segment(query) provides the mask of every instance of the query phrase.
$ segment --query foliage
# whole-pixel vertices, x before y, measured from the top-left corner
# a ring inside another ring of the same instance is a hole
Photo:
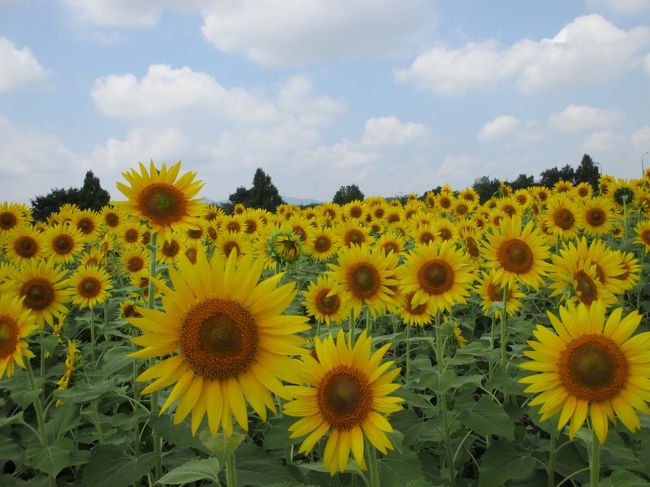
[[[273,212],[279,205],[284,203],[277,189],[273,184],[270,176],[265,173],[261,168],[257,168],[253,178],[253,183],[252,188],[238,187],[235,192],[229,196],[230,205],[242,204],[250,208],[264,209]]]
[[[343,205],[356,200],[360,201],[364,199],[365,195],[356,184],[342,186],[338,189],[333,198],[332,202],[339,205]]]
[[[31,200],[32,210],[34,218],[39,221],[43,221],[47,219],[50,214],[57,211],[63,204],[76,204],[81,210],[90,209],[97,211],[99,210],[110,201],[110,193],[101,187],[99,179],[94,175],[92,171],[87,171],[82,188],[77,188],[71,187],[67,189],[59,188],[53,189],[46,195],[38,196]]]

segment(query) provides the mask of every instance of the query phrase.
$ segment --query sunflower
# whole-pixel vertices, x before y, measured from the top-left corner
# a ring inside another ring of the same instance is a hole
[[[336,240],[336,236],[332,230],[328,228],[323,228],[318,230],[314,230],[311,234],[306,246],[305,249],[311,256],[320,261],[324,261],[328,259],[337,252],[338,248],[335,244]]]
[[[570,193],[573,189],[574,187],[572,182],[563,180],[559,180],[561,181],[556,182],[553,187],[553,194],[557,195],[559,194],[566,193]]]
[[[459,201],[464,201],[472,209],[476,208],[480,202],[480,195],[471,187],[467,187],[459,192],[458,197]]]
[[[361,201],[357,200],[352,201],[347,203],[343,208],[343,214],[346,219],[361,220],[365,219],[366,213],[366,209]]]
[[[310,234],[314,227],[310,223],[307,219],[300,215],[296,215],[291,218],[288,223],[283,226],[288,229],[293,233],[298,236],[302,246],[309,240]]]
[[[29,222],[29,218],[25,216],[24,205],[4,201],[0,206],[0,234],[11,230],[15,227],[20,226]]]
[[[624,252],[620,250],[613,251],[619,256],[620,264],[624,271],[623,273],[613,277],[613,279],[621,281],[622,290],[626,291],[630,290],[638,283],[641,270],[639,259],[631,252]]]
[[[636,242],[642,245],[646,252],[650,251],[650,219],[646,219],[638,222],[635,228],[636,237],[635,242]]]
[[[6,371],[8,377],[12,376],[14,372],[14,363],[24,369],[24,364],[23,357],[30,358],[34,356],[32,352],[28,349],[28,345],[25,339],[29,335],[36,329],[35,318],[29,310],[24,309],[19,298],[3,294],[0,298],[0,380]]]
[[[79,264],[82,266],[100,266],[104,264],[106,259],[106,254],[102,253],[99,249],[93,247],[88,249],[88,251],[83,254],[79,257]]]
[[[444,218],[432,220],[431,226],[435,229],[435,231],[441,241],[453,241],[459,238],[459,232],[456,225],[451,221]]]
[[[588,234],[595,236],[600,236],[610,233],[613,222],[613,207],[611,202],[608,198],[602,197],[585,199],[581,209],[581,216],[582,214],[584,228]]]
[[[120,256],[120,261],[124,266],[130,277],[130,280],[139,279],[139,277],[148,275],[149,273],[150,258],[149,253],[145,249],[139,248],[135,248],[124,251]]]
[[[55,318],[67,312],[65,303],[71,300],[64,279],[66,272],[58,268],[52,260],[41,260],[40,262],[32,261],[23,264],[20,269],[15,270],[13,282],[13,293],[23,298],[22,304],[24,309],[29,309],[35,317],[37,326],[42,327],[44,323],[53,325]]]
[[[432,313],[451,309],[456,303],[466,303],[465,299],[469,294],[469,288],[473,279],[466,255],[461,251],[455,249],[451,242],[446,241],[438,245],[429,244],[417,246],[412,252],[407,255],[404,264],[397,269],[401,289],[404,294],[414,293],[411,302],[411,307],[416,307],[422,304],[428,304]]]
[[[416,244],[422,245],[426,245],[434,243],[440,240],[437,227],[436,227],[431,223],[427,223],[418,226],[417,228],[412,234]]]
[[[348,294],[341,290],[339,284],[327,276],[319,275],[316,281],[310,283],[307,290],[303,294],[303,302],[308,314],[328,326],[332,323],[341,323],[349,317],[350,313],[350,302]]]
[[[181,244],[178,238],[173,234],[161,244],[158,245],[157,252],[157,260],[164,263],[168,265],[172,264],[176,258],[180,253],[182,248]]]
[[[399,256],[403,251],[405,247],[406,243],[402,235],[394,231],[387,231],[380,236],[374,243],[374,247],[380,248],[382,250],[387,254],[391,252]]]
[[[616,207],[622,210],[625,207],[630,208],[638,203],[638,190],[627,180],[619,178],[620,179],[615,180],[609,190],[608,195]]]
[[[201,242],[205,236],[204,220],[200,218],[193,218],[186,228],[184,228],[185,239],[191,241]]]
[[[80,254],[83,244],[83,238],[81,234],[75,227],[68,225],[59,225],[47,229],[44,236],[45,246],[48,252],[48,256],[57,262],[66,263],[72,262],[76,256]]]
[[[570,243],[567,247],[567,252],[571,253],[571,258],[584,261],[595,265],[597,277],[606,289],[616,295],[623,294],[625,287],[625,283],[617,278],[625,273],[621,257],[602,240],[595,239],[588,244],[586,238],[584,237],[577,241],[577,245]]]
[[[336,471],[343,472],[351,454],[361,469],[366,469],[364,454],[364,438],[385,455],[393,446],[386,434],[393,430],[387,419],[388,415],[401,409],[402,398],[390,395],[400,387],[393,381],[401,371],[396,368],[390,369],[394,361],[380,362],[389,348],[389,343],[371,354],[371,338],[363,332],[354,345],[346,343],[343,331],[339,331],[336,341],[330,336],[323,341],[315,337],[315,358],[307,354],[302,356],[303,364],[296,369],[303,385],[289,386],[296,399],[286,404],[283,412],[288,415],[301,418],[289,427],[292,438],[307,436],[300,446],[300,453],[310,452],[318,440],[329,432],[329,437],[323,453],[323,462],[333,476]]]
[[[423,326],[430,323],[433,319],[432,307],[427,303],[423,303],[416,306],[412,306],[412,301],[415,294],[413,291],[405,293],[400,289],[399,290],[396,313],[402,320],[406,324],[410,326],[417,325]]]
[[[8,257],[16,262],[24,262],[32,260],[38,260],[45,252],[45,245],[41,234],[39,233],[31,226],[19,226],[14,228],[6,233],[5,244],[5,250]]]
[[[267,251],[273,260],[278,264],[288,263],[297,261],[300,257],[302,253],[302,244],[299,236],[288,229],[280,229],[271,233],[267,241]]]
[[[491,271],[483,274],[478,283],[475,289],[477,293],[481,298],[481,306],[484,314],[489,315],[493,313],[498,320],[502,314],[505,289],[497,282],[496,275],[496,270]],[[508,316],[514,316],[521,308],[522,304],[521,300],[525,295],[520,289],[518,284],[515,280],[508,288],[508,294],[506,297],[505,311]]]
[[[365,303],[369,311],[374,315],[378,312],[382,313],[392,309],[394,305],[394,292],[390,287],[397,284],[394,275],[394,269],[398,261],[398,256],[392,253],[387,255],[379,248],[370,249],[366,244],[360,246],[354,245],[350,248],[344,247],[338,252],[338,264],[329,264],[333,278],[342,285],[345,290],[350,294],[355,318],[360,315],[362,306]]]
[[[91,210],[83,210],[74,214],[73,219],[73,224],[82,235],[86,241],[92,241],[98,236],[100,228],[100,219],[97,213]]]
[[[576,237],[580,228],[582,227],[582,215],[578,205],[571,200],[568,193],[562,193],[559,195],[554,196],[548,200],[546,212],[542,218],[542,222],[551,233],[563,239]]]
[[[258,283],[263,269],[263,260],[246,257],[238,261],[233,253],[226,259],[216,252],[210,262],[201,255],[195,266],[181,258],[178,270],[170,269],[170,279],[174,289],[165,290],[162,300],[163,311],[138,308],[143,318],[130,318],[129,322],[143,331],[143,335],[133,338],[134,343],[146,347],[130,355],[135,358],[166,357],[143,372],[137,381],[155,380],[143,389],[144,395],[175,384],[161,409],[161,413],[178,400],[173,423],[180,423],[192,412],[191,427],[194,434],[206,413],[211,434],[216,436],[220,424],[228,437],[233,433],[232,416],[245,431],[248,427],[247,401],[262,419],[266,420],[266,409],[276,411],[271,392],[288,399],[288,390],[280,383],[296,370],[294,356],[301,355],[304,340],[296,334],[309,329],[306,317],[280,314],[293,302],[296,285],[292,282],[278,287],[282,273]]]
[[[126,220],[116,229],[116,233],[120,241],[126,246],[133,246],[140,245],[142,242],[143,236],[147,228],[133,220]],[[170,239],[169,235],[166,239]]]
[[[94,308],[95,304],[100,304],[104,302],[108,296],[108,292],[112,287],[109,274],[102,268],[95,266],[81,266],[75,272],[66,282],[71,287],[73,294],[73,303],[77,305],[81,308],[85,307]]]
[[[261,216],[260,210],[254,209],[249,209],[241,215],[244,226],[244,233],[252,237],[256,236],[259,231],[264,227],[264,223]]]
[[[596,266],[589,260],[576,259],[575,253],[563,248],[558,255],[553,255],[553,270],[550,274],[551,283],[549,287],[553,291],[549,296],[567,296],[575,304],[582,303],[588,307],[595,301],[599,300],[606,305],[616,304],[618,300],[614,294],[604,286],[598,276]]]
[[[4,262],[0,262],[0,292],[4,293],[13,287],[13,274],[17,271],[12,263]]]
[[[545,261],[550,257],[550,252],[538,230],[534,228],[533,222],[528,222],[522,230],[521,217],[503,219],[496,230],[488,234],[484,254],[487,265],[496,269],[496,278],[499,283],[511,283],[518,280],[536,289],[543,283],[543,277],[547,271],[549,264]]]
[[[105,205],[100,211],[101,216],[104,224],[107,228],[112,229],[116,229],[122,222],[124,217],[120,209],[116,208],[111,205]]]
[[[353,245],[371,244],[370,230],[364,225],[362,225],[355,220],[351,220],[341,224],[336,229],[338,241],[339,246],[351,247]]]
[[[586,182],[581,182],[575,186],[575,193],[579,198],[583,199],[587,199],[591,197],[593,193],[593,189],[590,183]]]
[[[236,256],[239,257],[248,253],[250,249],[250,242],[240,233],[228,232],[224,232],[219,235],[215,244],[216,247],[221,254],[227,257],[234,251]]]
[[[341,212],[339,205],[332,203],[324,203],[317,208],[320,210],[320,215],[322,219],[328,220],[332,222],[332,223],[336,222],[340,218]]]
[[[533,350],[524,352],[532,361],[521,364],[521,368],[539,373],[519,379],[521,383],[529,384],[525,392],[539,394],[530,402],[531,406],[542,404],[540,411],[543,421],[559,413],[558,430],[562,429],[570,419],[569,435],[572,440],[589,412],[592,426],[601,444],[607,439],[608,419],[614,422],[617,416],[630,432],[639,429],[640,425],[636,409],[650,415],[650,410],[646,403],[650,397],[650,331],[632,336],[642,318],[638,312],[633,311],[623,318],[623,308],[617,308],[606,318],[604,305],[596,300],[588,309],[581,303],[577,307],[570,303],[559,308],[559,318],[547,311],[553,329],[539,325],[533,333],[536,339],[528,342]]]
[[[190,224],[193,217],[201,216],[204,207],[199,200],[194,198],[203,186],[203,181],[194,181],[196,174],[190,171],[177,179],[181,166],[181,161],[168,168],[164,162],[161,169],[157,169],[151,160],[149,170],[140,162],[140,173],[133,169],[122,174],[130,186],[118,182],[117,187],[128,199],[123,204],[128,210],[137,214],[149,222],[153,230],[164,232],[164,238],[169,239],[172,229],[181,230],[186,226]]]

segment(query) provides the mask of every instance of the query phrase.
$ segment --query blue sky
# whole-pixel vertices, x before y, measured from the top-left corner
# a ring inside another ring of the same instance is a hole
[[[577,165],[584,153],[589,153],[605,172],[625,179],[640,176],[642,155],[650,149],[650,0],[498,1],[354,0],[0,0],[0,200],[25,201],[54,187],[80,186],[85,172],[91,168],[116,199],[120,197],[114,184],[139,161],[182,162],[184,169],[196,171],[207,184],[201,196],[223,200],[239,186],[250,186],[256,167],[263,167],[284,196],[329,200],[341,185],[356,183],[367,196],[420,193],[447,182],[458,189],[470,185],[480,175],[511,179],[523,172],[537,177],[542,169],[566,164]]]

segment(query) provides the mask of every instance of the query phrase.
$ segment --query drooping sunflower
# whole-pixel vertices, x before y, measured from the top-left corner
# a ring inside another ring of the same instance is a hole
[[[271,233],[269,236],[267,241],[268,253],[277,264],[290,263],[298,260],[302,253],[302,244],[300,236],[287,229],[282,228]]]
[[[466,302],[465,298],[469,295],[470,286],[473,279],[467,257],[462,251],[455,249],[452,242],[446,241],[438,245],[431,244],[418,246],[406,256],[404,263],[397,270],[401,290],[403,294],[414,293],[411,302],[412,308],[424,304],[429,305],[433,315],[439,311],[450,310],[456,304]]]
[[[12,297],[7,294],[0,295],[0,380],[6,372],[8,377],[12,376],[14,372],[14,363],[24,369],[24,364],[23,357],[30,358],[34,356],[32,352],[28,349],[28,345],[25,339],[37,328],[33,314],[28,310],[23,308],[20,297]]]
[[[583,218],[583,223],[585,231],[591,235],[598,236],[608,234],[611,230],[613,222],[613,209],[611,201],[608,198],[602,197],[585,199],[581,209],[581,213]]]
[[[398,261],[398,256],[392,253],[387,255],[379,248],[370,249],[366,244],[360,246],[354,245],[349,248],[343,247],[338,254],[338,264],[328,264],[331,270],[330,272],[334,279],[339,282],[350,296],[355,318],[359,316],[364,303],[373,316],[378,312],[382,313],[392,309],[395,304],[395,292],[390,288],[397,284],[394,274],[396,265]]]
[[[332,474],[344,471],[351,455],[361,469],[366,469],[364,454],[364,438],[385,455],[393,447],[386,433],[393,431],[387,417],[392,413],[400,410],[403,399],[390,395],[400,387],[393,382],[401,370],[392,367],[394,361],[380,362],[391,345],[388,344],[371,354],[371,339],[364,331],[354,345],[347,343],[343,332],[339,331],[336,341],[330,336],[323,341],[315,337],[315,358],[308,354],[303,354],[301,366],[296,368],[300,378],[299,385],[289,387],[295,399],[285,405],[284,411],[287,415],[301,418],[289,427],[292,439],[306,436],[300,447],[300,453],[310,452],[320,438],[329,433],[329,437],[323,453],[323,462]]]
[[[620,178],[614,181],[608,193],[607,193],[616,207],[622,210],[625,207],[629,208],[637,204],[638,191],[630,181]]]
[[[496,269],[496,279],[501,283],[511,283],[518,280],[535,289],[539,288],[549,267],[547,260],[550,256],[550,252],[541,235],[532,222],[528,222],[522,229],[522,220],[518,217],[503,219],[496,230],[487,234],[487,242],[485,246],[484,257],[488,266]]]
[[[80,254],[83,244],[83,238],[81,234],[75,227],[68,225],[57,225],[47,229],[44,236],[45,246],[47,249],[49,257],[57,262],[66,263],[72,262],[76,256]]]
[[[5,244],[5,250],[8,257],[17,262],[24,262],[32,260],[37,260],[44,255],[46,249],[43,240],[42,235],[31,226],[22,225],[14,228],[6,233]]]
[[[67,283],[71,288],[73,296],[73,303],[77,305],[81,308],[87,307],[93,309],[96,304],[100,304],[105,301],[112,286],[109,275],[106,270],[97,266],[80,266],[68,280]]]
[[[58,268],[53,261],[44,259],[39,262],[31,261],[23,264],[21,268],[14,271],[13,278],[13,293],[23,298],[22,305],[24,309],[29,309],[35,317],[36,326],[42,327],[45,322],[52,326],[55,318],[67,312],[65,303],[71,300],[67,289],[64,280],[66,272]]]
[[[229,438],[233,431],[232,416],[244,430],[248,429],[247,401],[262,419],[266,419],[266,409],[276,411],[271,392],[288,400],[289,394],[280,381],[286,379],[297,369],[293,357],[305,352],[300,347],[305,341],[296,334],[309,329],[306,317],[280,314],[292,303],[295,293],[295,282],[278,286],[282,273],[258,283],[263,269],[263,261],[248,256],[237,262],[234,252],[227,259],[217,252],[209,262],[202,254],[194,266],[186,259],[180,259],[178,270],[170,269],[169,274],[174,290],[165,290],[162,300],[163,311],[138,308],[143,318],[129,318],[129,322],[143,331],[143,335],[133,338],[134,342],[144,348],[130,355],[136,358],[166,357],[142,373],[137,381],[155,380],[143,389],[144,395],[175,384],[161,409],[161,413],[177,401],[174,423],[180,423],[192,412],[191,427],[194,434],[207,412],[210,433],[215,436],[221,426]]]
[[[529,384],[525,392],[539,394],[530,402],[530,406],[541,405],[540,412],[543,421],[559,413],[558,430],[562,429],[570,420],[569,437],[573,438],[589,414],[592,426],[601,444],[606,440],[609,420],[614,422],[616,417],[631,431],[639,430],[640,424],[636,410],[650,414],[647,403],[650,398],[650,331],[632,336],[641,321],[641,315],[634,310],[623,318],[623,308],[617,308],[606,318],[603,303],[596,301],[587,309],[583,304],[560,306],[558,317],[547,311],[553,329],[539,324],[534,332],[535,339],[528,342],[532,350],[523,353],[532,361],[521,364],[521,368],[538,373],[520,379],[521,383]]]
[[[184,227],[191,223],[191,218],[201,216],[204,206],[198,199],[194,199],[203,186],[203,181],[195,181],[196,173],[190,171],[178,178],[181,167],[181,161],[167,168],[164,162],[161,168],[157,169],[151,160],[149,170],[140,162],[140,174],[134,169],[121,174],[131,186],[118,182],[117,187],[128,199],[123,204],[129,211],[133,212],[149,222],[154,231],[164,232],[164,239],[169,239],[172,229],[182,231]]]
[[[332,323],[341,323],[348,319],[350,312],[350,302],[348,294],[341,290],[339,284],[327,276],[319,275],[316,281],[310,283],[303,295],[304,303],[307,313],[328,326]]]
[[[505,289],[497,282],[495,269],[483,274],[476,287],[476,291],[481,298],[481,306],[484,314],[489,315],[493,314],[497,319],[501,317],[502,313]],[[522,304],[521,299],[525,297],[524,293],[520,289],[517,281],[513,281],[508,288],[508,293],[506,297],[505,308],[507,316],[514,316],[521,308]]]

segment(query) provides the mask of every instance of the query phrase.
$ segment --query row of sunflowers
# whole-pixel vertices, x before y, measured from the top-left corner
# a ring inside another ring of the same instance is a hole
[[[181,163],[157,168],[153,162],[125,173],[117,186],[125,198],[96,212],[64,204],[44,222],[34,222],[26,205],[6,202],[0,206],[0,396],[3,463],[1,485],[173,485],[210,480],[225,485],[504,485],[616,485],[616,481],[647,482],[650,469],[650,337],[647,251],[650,247],[650,173],[631,181],[602,176],[598,187],[561,181],[552,189],[535,187],[514,191],[505,184],[485,203],[471,187],[458,192],[448,187],[403,201],[374,197],[340,206],[331,203],[305,208],[282,204],[274,213],[237,205],[231,215],[197,197],[203,186],[194,172],[181,173]]]

